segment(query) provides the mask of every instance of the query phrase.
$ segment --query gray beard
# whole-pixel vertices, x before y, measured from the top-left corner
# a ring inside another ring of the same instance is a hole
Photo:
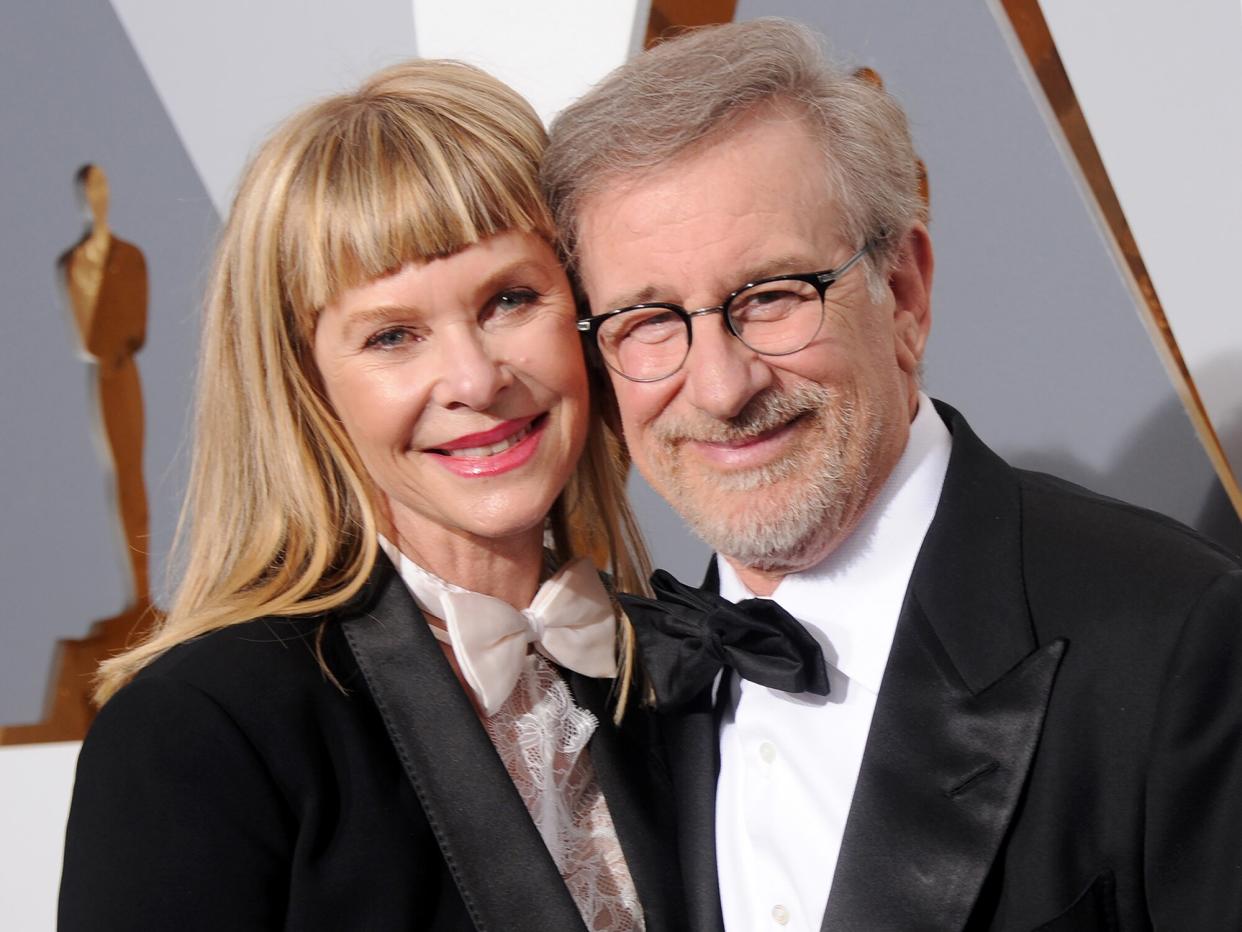
[[[745,566],[764,571],[778,571],[802,565],[808,553],[839,534],[864,494],[883,428],[874,418],[860,417],[854,399],[823,385],[804,383],[784,392],[770,390],[755,397],[738,415],[727,421],[710,420],[701,424],[671,423],[658,426],[653,435],[662,449],[659,487],[690,528],[716,551]],[[820,435],[819,442],[800,447],[783,458],[754,469],[711,475],[714,491],[739,497],[732,507],[723,507],[713,495],[703,495],[699,482],[677,469],[671,452],[686,438],[716,442],[739,441],[779,427],[798,417],[814,421]]]

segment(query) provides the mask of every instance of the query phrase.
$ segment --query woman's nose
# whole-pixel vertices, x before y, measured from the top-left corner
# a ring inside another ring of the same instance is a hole
[[[512,382],[512,373],[498,347],[489,342],[487,336],[474,327],[460,327],[444,332],[436,353],[437,375],[431,398],[444,408],[465,407],[476,410],[484,410],[492,405],[502,390]]]

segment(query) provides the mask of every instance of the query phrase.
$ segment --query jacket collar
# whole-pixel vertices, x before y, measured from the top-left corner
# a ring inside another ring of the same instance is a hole
[[[1021,491],[1016,473],[977,437],[959,412],[938,400],[935,406],[953,435],[952,453],[940,501],[913,572],[910,588],[958,673],[973,693],[984,689],[1036,648],[1036,639],[1029,614],[1021,551]]]
[[[452,670],[409,593],[387,559],[380,555],[369,583],[352,605],[354,613],[341,620],[343,634],[371,693],[408,779],[416,792],[456,886],[476,928],[499,929],[538,932],[548,929],[585,930],[581,917],[521,799]]]
[[[566,671],[566,680],[577,704],[593,713],[600,722],[589,745],[592,762],[626,858],[626,862],[644,908],[646,927],[649,932],[687,929],[680,874],[675,865],[677,814],[672,801],[672,788],[652,714],[639,707],[634,697],[620,726],[613,726],[612,681]]]
[[[463,900],[477,928],[531,931],[585,929],[582,920],[531,818],[437,642],[391,562],[381,552],[368,582],[347,608],[341,628],[410,781],[422,805]],[[589,744],[590,753],[651,932],[686,928],[678,871],[670,870],[673,816],[662,756],[656,756],[650,718],[633,708],[620,729],[611,726],[610,689],[613,682],[566,672],[566,681],[577,702],[601,722]]]
[[[1039,739],[1053,683],[1066,646],[1064,640],[1038,645],[1029,614],[1022,565],[1021,491],[1015,473],[979,441],[956,410],[937,404],[953,435],[953,451],[939,506],[915,566],[876,708],[822,928],[964,928],[1002,843],[1023,790]]]

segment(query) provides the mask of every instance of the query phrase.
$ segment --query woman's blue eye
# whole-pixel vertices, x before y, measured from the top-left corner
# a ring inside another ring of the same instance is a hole
[[[507,314],[520,311],[533,306],[539,299],[539,295],[533,290],[526,288],[516,288],[500,292],[493,300],[493,306],[496,312]]]
[[[413,336],[408,329],[401,327],[393,327],[378,332],[369,337],[363,345],[367,348],[390,349],[398,347],[412,341]]]

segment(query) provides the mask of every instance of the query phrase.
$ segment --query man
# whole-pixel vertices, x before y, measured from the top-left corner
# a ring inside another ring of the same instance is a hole
[[[813,37],[794,25],[770,20],[707,29],[658,46],[621,68],[554,123],[544,179],[591,316],[587,325],[611,377],[627,447],[639,469],[718,553],[709,581],[729,601],[771,596],[823,645],[830,695],[784,693],[726,673],[666,720],[666,736],[681,817],[682,863],[697,928],[762,929],[1242,929],[1242,569],[1233,557],[1176,523],[1045,476],[1011,469],[980,442],[957,412],[919,392],[919,368],[929,330],[933,255],[917,192],[916,161],[902,111],[882,90],[826,65]]]

